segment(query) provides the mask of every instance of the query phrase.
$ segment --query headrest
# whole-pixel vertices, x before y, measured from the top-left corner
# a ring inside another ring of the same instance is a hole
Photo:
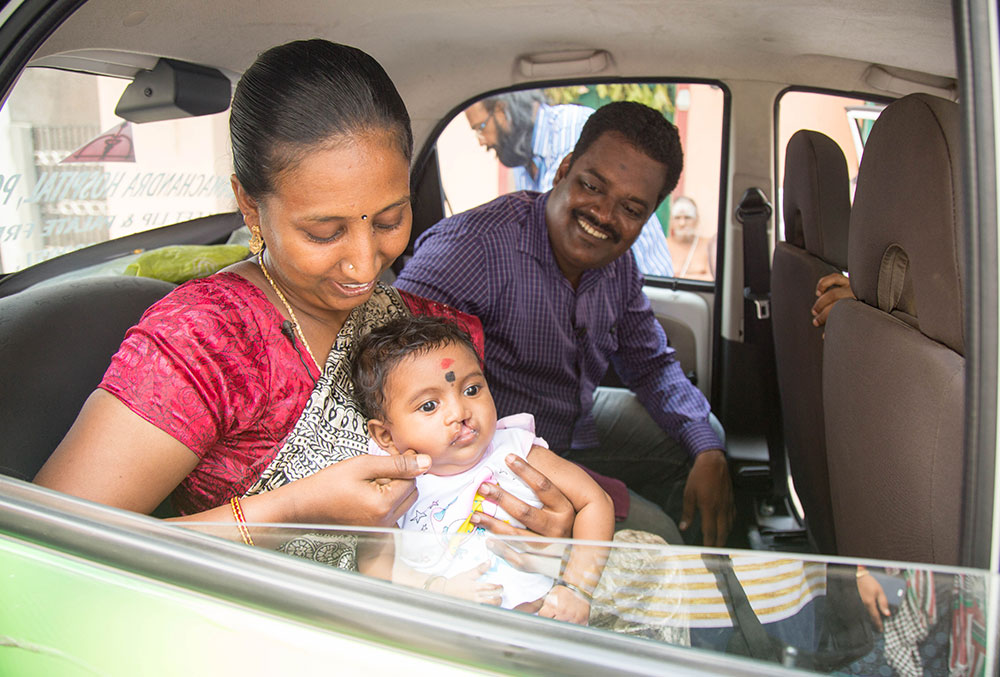
[[[800,130],[791,137],[786,148],[783,187],[783,213],[786,241],[808,251],[814,255],[843,270],[847,270],[848,250],[848,225],[851,211],[847,164],[843,153],[838,144],[824,134],[810,130]]]
[[[963,257],[963,226],[960,154],[960,109],[957,103],[924,94],[913,94],[888,105],[874,125],[867,142],[859,174],[850,222],[849,253],[851,287],[858,299],[906,321],[927,336],[964,356]]]

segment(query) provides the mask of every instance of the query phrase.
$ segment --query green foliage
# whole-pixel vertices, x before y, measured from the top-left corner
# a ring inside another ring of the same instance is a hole
[[[580,104],[596,108],[613,101],[633,101],[641,103],[661,112],[667,119],[673,121],[675,110],[674,100],[676,89],[675,85],[660,83],[653,84],[643,83],[580,85],[544,89],[547,98],[553,104]]]

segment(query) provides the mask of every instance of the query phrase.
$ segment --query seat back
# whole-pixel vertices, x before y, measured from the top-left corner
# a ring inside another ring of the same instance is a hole
[[[803,507],[810,535],[820,553],[836,553],[827,463],[822,393],[823,328],[813,326],[810,311],[815,301],[816,282],[826,274],[845,271],[847,262],[848,223],[850,214],[849,180],[845,156],[835,141],[818,132],[803,129],[791,137],[786,150],[783,203],[785,241],[778,243],[773,256],[771,279],[771,305],[776,364],[787,453],[795,488]]]
[[[155,279],[124,277],[95,277],[32,288],[0,299],[0,462],[0,473],[30,481],[68,431],[89,394],[96,388],[129,327],[135,324],[147,308],[175,287],[171,284]]]
[[[965,345],[963,291],[964,274],[960,162],[960,110],[956,103],[917,93],[888,105],[872,129],[861,166],[850,220],[849,261],[851,286],[857,299],[837,302],[827,321],[823,373],[828,459],[838,552],[844,555],[948,564],[958,563],[964,455],[963,449]]]

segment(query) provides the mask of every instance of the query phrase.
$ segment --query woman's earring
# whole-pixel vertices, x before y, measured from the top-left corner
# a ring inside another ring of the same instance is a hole
[[[251,236],[248,245],[250,252],[255,255],[259,254],[264,249],[264,242],[260,231],[259,227],[250,227]]]

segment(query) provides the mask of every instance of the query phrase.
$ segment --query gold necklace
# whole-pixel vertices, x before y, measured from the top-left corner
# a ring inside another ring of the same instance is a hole
[[[322,372],[316,359],[308,343],[295,314],[291,306],[274,281],[271,277],[263,262],[261,251],[257,256],[259,265],[266,279],[289,313],[293,327],[299,338],[302,342],[317,368],[318,371]]]

